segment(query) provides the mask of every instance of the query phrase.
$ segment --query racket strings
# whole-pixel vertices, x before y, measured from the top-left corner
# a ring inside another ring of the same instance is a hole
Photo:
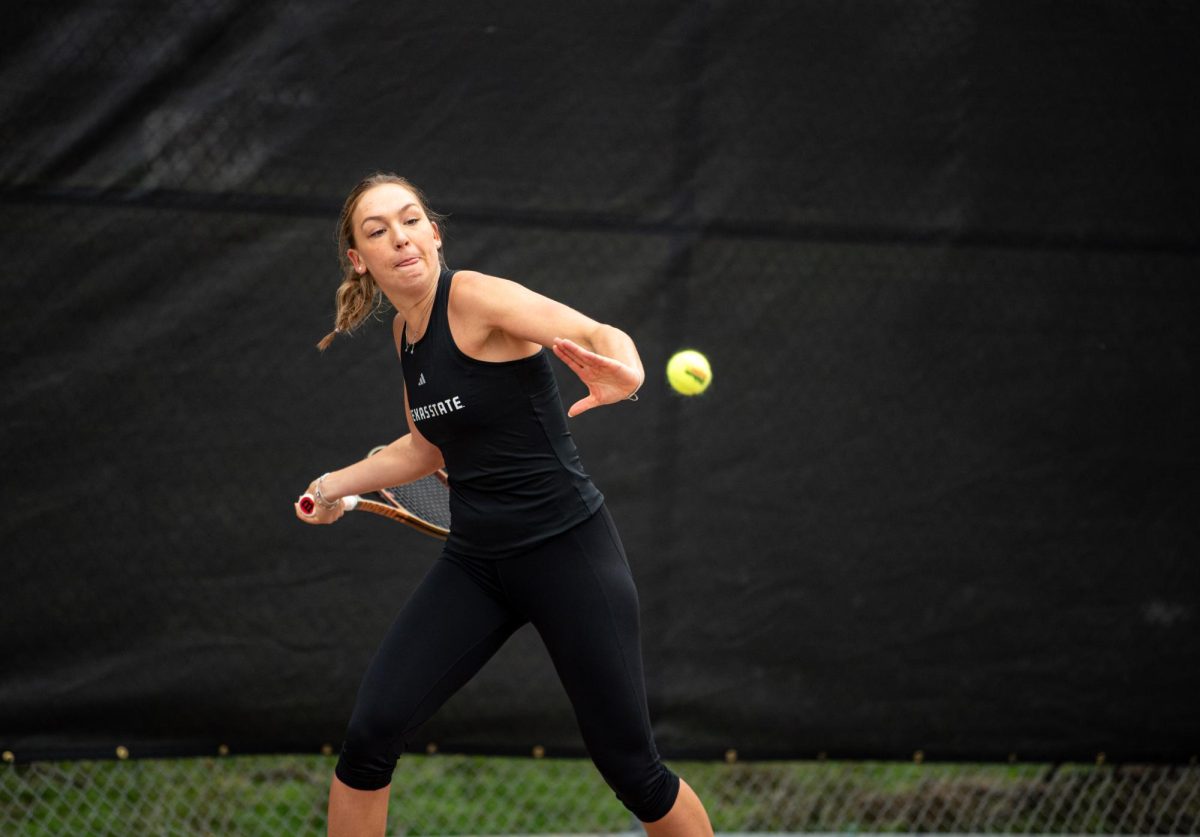
[[[414,482],[384,489],[379,493],[392,504],[403,508],[412,514],[444,529],[450,529],[449,493],[446,485],[434,475],[429,475]]]

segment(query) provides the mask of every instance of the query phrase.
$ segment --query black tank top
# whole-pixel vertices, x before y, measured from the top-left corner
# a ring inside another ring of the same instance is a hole
[[[504,362],[487,362],[474,359],[461,352],[451,336],[447,314],[454,271],[442,269],[426,333],[414,344],[408,344],[406,329],[400,356],[413,422],[422,435],[441,450],[449,478],[452,528],[445,550],[472,558],[504,558],[523,552],[589,518],[603,503],[602,495],[584,471],[570,433],[556,381],[544,348],[532,357]]]

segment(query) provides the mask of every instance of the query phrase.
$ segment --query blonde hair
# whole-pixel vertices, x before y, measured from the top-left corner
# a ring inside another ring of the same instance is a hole
[[[336,309],[334,330],[320,340],[316,347],[323,352],[339,334],[349,334],[374,312],[383,307],[383,295],[370,272],[357,273],[346,252],[354,245],[353,216],[362,195],[376,186],[387,184],[399,185],[413,192],[426,215],[432,222],[440,225],[445,217],[431,210],[422,191],[405,178],[389,172],[375,172],[362,179],[351,191],[345,201],[338,220],[336,231],[339,264],[342,272],[342,280],[336,292]],[[439,259],[445,268],[445,258],[439,250]]]

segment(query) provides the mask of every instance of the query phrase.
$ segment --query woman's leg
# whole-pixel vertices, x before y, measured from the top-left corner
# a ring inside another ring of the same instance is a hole
[[[488,567],[462,564],[443,557],[436,562],[402,609],[381,644],[362,681],[331,786],[329,801],[328,833],[333,837],[374,837],[385,834],[389,783],[407,736],[473,676],[525,620],[513,614],[495,594]]]
[[[334,776],[331,782],[329,797],[328,834],[337,837],[374,837],[385,834],[390,789],[390,785],[374,791],[360,791],[349,787]]]
[[[666,816],[654,822],[644,822],[643,825],[649,837],[712,837],[713,830],[704,806],[698,797],[688,784],[681,779],[678,795],[674,804]]]
[[[707,837],[713,833],[704,809],[694,792],[661,763],[653,738],[646,700],[641,652],[637,593],[618,535],[606,510],[602,508],[593,518],[528,555],[501,563],[501,575],[513,601],[527,612],[544,641],[573,706],[589,754],[620,800],[656,835]]]

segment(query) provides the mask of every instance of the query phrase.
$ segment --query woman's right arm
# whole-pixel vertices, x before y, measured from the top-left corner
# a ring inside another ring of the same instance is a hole
[[[330,501],[351,494],[361,494],[383,488],[412,482],[433,472],[444,465],[440,450],[412,431],[410,425],[410,432],[389,444],[378,452],[340,470],[331,472],[324,478],[322,489],[324,497]]]
[[[410,432],[394,441],[376,453],[339,470],[330,472],[321,481],[321,495],[331,502],[351,494],[360,494],[386,487],[412,482],[441,468],[444,463],[440,450],[422,436],[413,427],[406,394],[405,406]],[[296,515],[304,522],[318,524],[335,522],[345,512],[340,502],[334,509],[325,509],[318,505],[313,514],[305,515],[296,504]],[[313,480],[306,492],[314,495],[318,480]]]
[[[410,432],[391,443],[378,452],[340,470],[330,472],[321,481],[321,494],[327,501],[334,501],[351,494],[360,494],[413,481],[432,473],[445,465],[440,449],[428,441],[416,428],[413,422],[406,389],[404,395],[405,418]],[[305,515],[296,503],[296,515],[307,523],[331,523],[339,519],[345,510],[339,502],[334,509],[325,509],[318,505],[313,515]],[[318,480],[313,480],[306,492],[313,494]],[[400,338],[396,332],[397,344]]]

